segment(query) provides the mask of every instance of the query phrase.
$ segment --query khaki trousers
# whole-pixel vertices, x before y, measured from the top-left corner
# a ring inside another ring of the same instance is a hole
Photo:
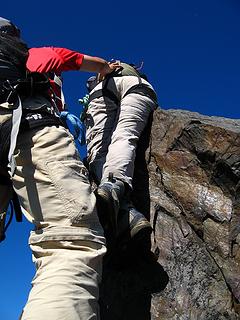
[[[134,169],[134,164],[138,140],[147,123],[150,114],[156,107],[156,103],[148,97],[141,94],[131,93],[124,96],[124,93],[134,85],[138,83],[138,77],[125,76],[112,78],[108,83],[108,88],[119,97],[119,105],[107,97],[102,97],[94,99],[90,102],[87,114],[86,129],[87,127],[86,136],[87,140],[88,158],[89,167],[90,171],[94,173],[95,177],[99,182],[107,179],[110,172],[116,177],[127,183],[131,188]],[[93,92],[101,87],[101,82]]]
[[[46,319],[57,320],[99,320],[98,299],[98,287],[101,275],[102,258],[106,251],[102,228],[97,217],[95,197],[91,190],[86,169],[81,162],[72,137],[65,128],[52,126],[31,130],[19,134],[15,156],[17,166],[13,181],[14,188],[18,195],[22,207],[27,219],[35,225],[35,230],[31,232],[29,242],[32,252],[33,260],[36,266],[36,272],[28,299],[21,318],[23,320],[42,320]],[[0,116],[6,116],[6,110],[0,107]],[[3,202],[0,198],[1,210],[3,210]]]

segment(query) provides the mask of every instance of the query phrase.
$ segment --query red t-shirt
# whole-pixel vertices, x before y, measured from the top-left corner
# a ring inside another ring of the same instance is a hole
[[[75,70],[79,70],[82,63],[83,57],[84,55],[80,53],[64,48],[48,47],[41,47],[39,48],[33,48],[29,49],[29,56],[27,62],[27,67],[30,71],[34,71],[42,73],[50,72],[54,72],[58,74],[64,71]]]
[[[49,47],[41,47],[39,48],[33,48],[29,49],[29,56],[27,62],[27,69],[32,72],[49,73],[54,73],[60,77],[63,71],[68,71],[79,70],[81,66],[83,59],[84,55],[75,51],[70,50],[65,48]],[[53,80],[50,79],[52,87],[57,97],[60,98],[61,94],[61,88],[56,85]],[[60,104],[57,104],[61,112],[62,108]]]

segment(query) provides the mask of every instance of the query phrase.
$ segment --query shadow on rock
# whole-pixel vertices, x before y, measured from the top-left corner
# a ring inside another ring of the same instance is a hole
[[[103,275],[102,284],[100,288],[100,298],[101,320],[133,320],[131,319],[146,320],[151,319],[150,311],[151,305],[151,294],[154,293],[161,292],[166,286],[168,282],[168,276],[161,265],[157,261],[156,257],[145,244],[144,248],[140,242],[136,243],[132,242],[126,248],[118,247],[113,252],[109,252],[105,257],[103,269]]]

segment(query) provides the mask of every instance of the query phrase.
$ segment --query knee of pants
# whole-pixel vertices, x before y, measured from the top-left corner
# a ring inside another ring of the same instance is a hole
[[[51,265],[56,266],[57,263],[69,265],[72,269],[71,273],[75,271],[77,275],[79,268],[85,266],[101,273],[102,263],[102,259],[106,252],[105,240],[104,236],[91,230],[70,230],[61,229],[58,227],[52,227],[51,229],[45,230],[45,234],[38,234],[35,232],[31,232],[29,241],[33,256],[33,260],[37,268],[46,266],[47,268],[51,268]]]
[[[60,225],[51,226],[43,227],[42,229],[31,231],[29,239],[29,243],[31,247],[37,246],[44,247],[51,249],[59,248],[63,248],[67,249],[76,248],[75,245],[77,243],[84,243],[94,244],[94,246],[105,246],[105,239],[102,227],[101,227],[100,223],[96,225],[95,224],[95,228],[79,227]]]

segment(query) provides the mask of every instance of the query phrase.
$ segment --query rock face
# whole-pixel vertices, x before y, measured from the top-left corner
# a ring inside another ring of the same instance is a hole
[[[210,117],[181,110],[157,110],[154,114],[151,133],[151,141],[147,154],[149,181],[151,213],[151,221],[154,227],[154,234],[152,238],[152,250],[159,253],[158,262],[163,266],[169,277],[169,281],[165,289],[161,292],[153,295],[151,303],[151,319],[156,320],[201,320],[240,319],[240,167],[240,120],[235,120],[217,117]]]
[[[240,319],[240,121],[217,117],[210,117],[181,110],[155,110],[152,120],[142,136],[137,152],[135,167],[133,201],[137,209],[149,217],[154,229],[149,250],[129,246],[127,250],[115,250],[114,254],[106,256],[100,299],[102,320],[233,320]],[[156,260],[151,256],[150,251],[155,253]]]

